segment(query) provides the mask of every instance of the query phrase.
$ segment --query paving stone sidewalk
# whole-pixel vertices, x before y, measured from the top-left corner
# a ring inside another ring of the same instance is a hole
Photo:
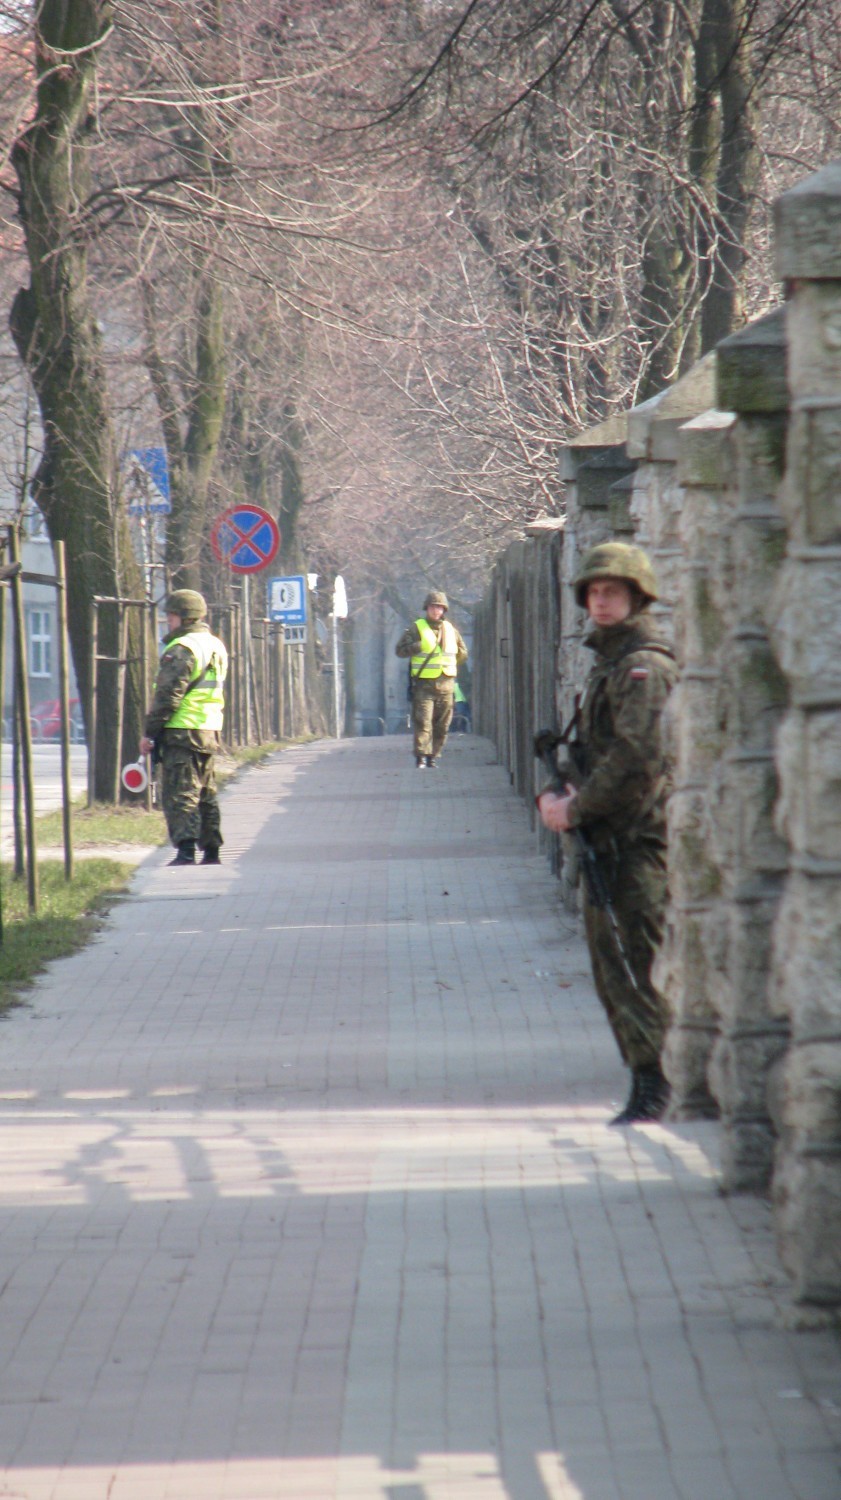
[[[833,1500],[841,1494],[841,1363],[836,1332],[791,1328],[787,1286],[774,1255],[767,1204],[717,1193],[714,1124],[606,1129],[625,1082],[588,978],[587,956],[490,745],[467,736],[452,740],[440,772],[416,773],[404,737],[300,746],[247,773],[224,793],[226,844],[221,868],[172,869],[155,853],[91,948],[55,966],[0,1032],[0,1497],[34,1500]]]

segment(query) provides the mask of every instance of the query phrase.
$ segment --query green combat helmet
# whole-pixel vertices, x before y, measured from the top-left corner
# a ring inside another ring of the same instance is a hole
[[[441,606],[446,610],[450,609],[447,597],[445,593],[441,591],[432,591],[426,597],[423,604],[424,611],[431,606]]]
[[[183,622],[205,619],[207,613],[207,604],[202,594],[197,591],[185,588],[173,591],[166,599],[166,613],[179,616]]]
[[[632,585],[641,596],[643,608],[659,598],[659,591],[653,567],[645,552],[637,546],[617,541],[609,541],[594,546],[584,555],[577,573],[571,583],[579,608],[586,608],[587,587],[591,582],[609,578],[618,579]]]

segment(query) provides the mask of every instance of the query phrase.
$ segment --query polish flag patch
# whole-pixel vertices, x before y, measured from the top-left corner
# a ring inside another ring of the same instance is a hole
[[[629,674],[631,679],[636,680],[642,680],[647,678],[649,674],[649,669],[642,666],[632,667]]]

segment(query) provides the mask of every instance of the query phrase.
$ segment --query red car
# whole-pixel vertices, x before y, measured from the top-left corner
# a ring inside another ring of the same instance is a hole
[[[57,698],[45,701],[31,709],[30,720],[32,738],[34,742],[55,741],[60,738],[61,721],[60,714],[60,702]],[[73,698],[69,702],[70,718],[70,738],[73,743],[84,743],[84,727],[79,698]]]

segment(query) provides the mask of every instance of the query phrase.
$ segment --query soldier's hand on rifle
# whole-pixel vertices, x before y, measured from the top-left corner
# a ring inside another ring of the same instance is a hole
[[[567,782],[565,795],[549,790],[543,793],[538,800],[538,808],[542,822],[546,828],[555,833],[560,833],[568,831],[570,827],[569,818],[569,810],[577,795],[577,791],[571,784]]]
[[[139,747],[140,755],[142,756],[151,754],[154,748],[154,740],[146,736],[142,736],[139,743]]]

